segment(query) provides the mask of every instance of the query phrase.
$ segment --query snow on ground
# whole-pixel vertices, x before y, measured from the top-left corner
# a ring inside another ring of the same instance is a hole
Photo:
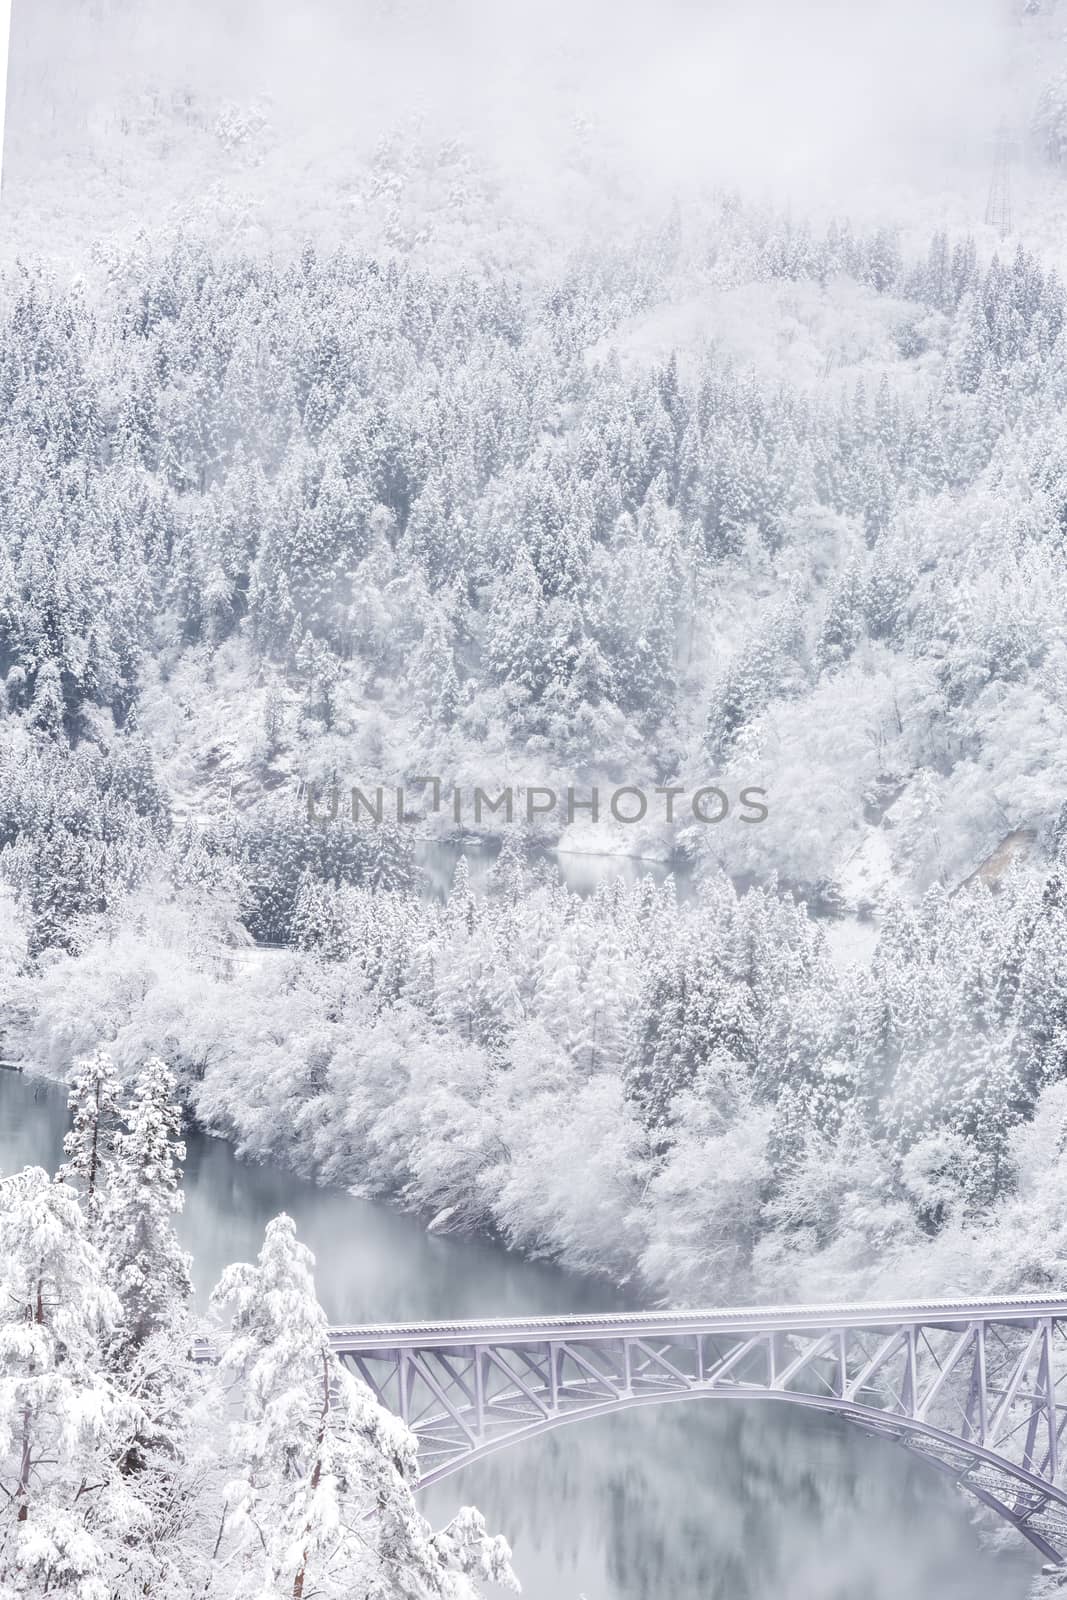
[[[722,286],[710,282],[691,295],[626,320],[590,352],[592,359],[602,358],[609,350],[617,350],[624,364],[653,367],[680,351],[683,366],[711,345],[722,356],[765,377],[772,375],[808,390],[826,388],[832,392],[862,376],[875,386],[884,373],[903,391],[915,390],[936,378],[937,354],[915,361],[902,359],[897,336],[904,322],[913,319],[915,307],[848,279],[822,285],[803,280],[796,282],[751,282]]]

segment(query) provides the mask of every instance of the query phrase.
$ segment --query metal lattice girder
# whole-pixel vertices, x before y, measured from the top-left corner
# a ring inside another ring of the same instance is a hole
[[[841,1415],[868,1431],[896,1439],[1004,1518],[1053,1562],[1067,1560],[1067,1487],[1059,1477],[1067,1415],[1067,1295],[1046,1298],[904,1304],[779,1307],[337,1328],[330,1335],[337,1353],[418,1436],[422,1484],[432,1483],[496,1449],[572,1421],[638,1406],[694,1398],[746,1401],[768,1399]]]
[[[899,1441],[1005,1519],[1055,1563],[1067,1562],[1067,1488],[1061,1470],[1067,1414],[1067,1295],[1031,1299],[723,1309],[334,1328],[330,1338],[335,1352],[417,1436],[422,1485],[437,1481],[496,1449],[566,1423],[637,1406],[696,1398],[789,1403],[843,1416],[866,1431]],[[198,1359],[214,1360],[214,1347],[201,1340],[193,1350]]]

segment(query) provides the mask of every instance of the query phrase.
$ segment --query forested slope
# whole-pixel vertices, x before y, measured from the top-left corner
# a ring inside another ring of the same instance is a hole
[[[1056,253],[983,228],[932,230],[885,199],[882,218],[812,215],[708,186],[682,204],[628,205],[614,239],[568,219],[549,237],[478,156],[408,128],[353,177],[361,222],[339,228],[337,173],[324,176],[331,226],[269,239],[177,205],[176,228],[120,229],[71,268],[65,251],[7,267],[0,296],[0,835],[4,1055],[58,1071],[102,1041],[130,1071],[148,1052],[169,1061],[195,1114],[243,1146],[513,1242],[683,1297],[1058,1281],[1067,976],[1064,882],[1065,331]],[[767,818],[606,823],[551,814],[509,834],[485,899],[461,877],[443,908],[420,897],[413,840],[455,829],[416,781],[429,773],[451,789],[763,790]],[[101,132],[93,183],[118,151],[125,197],[183,128],[253,171],[271,122],[205,91]],[[690,903],[649,885],[579,900],[528,867],[530,840],[692,862],[700,891]],[[380,825],[310,824],[299,789],[405,787],[408,814]],[[838,970],[808,909],[873,917],[880,939],[869,970]],[[1030,85],[1034,185],[1059,181],[1052,63]],[[607,193],[604,145],[583,132],[588,164],[567,169],[571,196]],[[26,215],[25,143],[10,215]],[[285,951],[237,957],[250,938]]]
[[[673,255],[670,233],[649,240],[645,259],[578,265],[545,296],[509,283],[311,251],[286,268],[212,257],[194,244],[128,262],[96,299],[84,285],[64,293],[29,271],[10,282],[3,364],[6,538],[0,587],[10,737],[38,728],[75,741],[141,720],[172,789],[194,787],[214,752],[237,762],[244,785],[258,761],[266,788],[297,777],[373,786],[437,772],[448,785],[538,782],[761,785],[769,799],[765,824],[615,829],[615,845],[637,853],[692,849],[734,871],[810,885],[837,877],[880,820],[894,880],[909,887],[958,882],[1014,828],[1047,835],[1062,802],[1062,287],[1025,250],[980,267],[973,244],[935,237],[924,260],[901,261],[888,234],[820,236],[728,212],[720,251],[745,257],[749,280],[860,287],[890,314],[894,361],[819,391],[768,383],[707,349],[682,361],[623,364],[609,340],[622,321],[665,297]]]

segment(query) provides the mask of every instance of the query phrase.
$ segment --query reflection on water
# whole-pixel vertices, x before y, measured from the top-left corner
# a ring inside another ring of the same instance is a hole
[[[196,1296],[201,1310],[223,1267],[235,1260],[253,1260],[260,1247],[265,1223],[283,1210],[295,1219],[300,1237],[315,1253],[318,1294],[334,1323],[599,1310],[619,1305],[621,1298],[610,1286],[523,1260],[487,1242],[429,1234],[419,1219],[335,1189],[318,1188],[278,1168],[238,1162],[227,1142],[195,1133],[186,1135],[185,1208],[177,1223],[182,1242],[193,1253]],[[0,1172],[34,1162],[53,1170],[60,1160],[67,1120],[63,1090],[25,1076],[0,1070]]]
[[[458,1498],[480,1505],[492,1525],[507,1529],[526,1594],[545,1600],[777,1600],[1018,1600],[1034,1568],[1025,1557],[1009,1564],[982,1558],[965,1514],[938,1478],[891,1443],[867,1438],[845,1424],[773,1403],[727,1404],[682,1402],[574,1425],[491,1458],[427,1492],[427,1512],[436,1523],[449,1515]]]
[[[475,1502],[512,1541],[527,1600],[840,1600],[1022,1600],[1035,1564],[1024,1551],[996,1561],[980,1550],[966,1503],[901,1447],[865,1437],[845,1424],[776,1403],[724,1404],[688,1402],[660,1406],[571,1426],[495,1455],[427,1492],[424,1507],[435,1524],[446,1522],[461,1503]],[[621,1300],[610,1288],[510,1256],[488,1243],[429,1236],[416,1220],[334,1190],[321,1190],[278,1169],[240,1164],[222,1141],[190,1137],[182,1238],[193,1254],[200,1304],[224,1263],[255,1256],[266,1220],[284,1208],[316,1254],[319,1292],[334,1322],[603,1309]],[[30,1079],[0,1071],[0,1173],[33,1162],[55,1168],[66,1123],[63,1094]]]

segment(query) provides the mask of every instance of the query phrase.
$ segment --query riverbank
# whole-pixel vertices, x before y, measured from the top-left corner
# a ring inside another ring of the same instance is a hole
[[[981,1550],[965,1504],[907,1452],[832,1421],[769,1406],[745,1410],[672,1406],[583,1424],[512,1449],[437,1487],[421,1499],[430,1520],[444,1524],[462,1502],[473,1501],[510,1537],[527,1600],[686,1600],[696,1593],[731,1600],[770,1600],[818,1593],[821,1600],[900,1600],[902,1582],[913,1600],[1022,1600],[1033,1565],[1023,1549],[995,1558]],[[279,1167],[241,1163],[223,1141],[194,1133],[188,1137],[184,1211],[177,1221],[182,1242],[192,1253],[200,1303],[223,1263],[255,1257],[267,1219],[285,1209],[316,1255],[318,1294],[333,1319],[345,1322],[603,1310],[621,1299],[606,1287],[475,1240],[428,1235],[414,1217],[300,1180]],[[55,1167],[66,1121],[63,1091],[27,1074],[0,1078],[0,1172],[29,1163]]]
[[[1023,1084],[1000,1069],[1023,1051],[1035,994],[1058,950],[1056,902],[1025,881],[995,898],[981,887],[913,914],[898,907],[871,969],[836,967],[806,910],[756,888],[739,897],[727,879],[705,881],[699,896],[683,900],[670,882],[602,885],[584,900],[517,863],[478,895],[459,873],[446,900],[329,885],[301,904],[300,949],[255,955],[219,942],[207,893],[196,904],[157,885],[130,900],[118,935],[107,925],[14,983],[8,1054],[61,1078],[72,1060],[104,1043],[126,1075],[153,1053],[169,1060],[196,1123],[232,1140],[239,1154],[389,1202],[453,1232],[490,1235],[512,1250],[679,1302],[833,1299],[1024,1289],[1047,1282],[1048,1262],[1062,1259],[1055,1124],[1064,1087],[1054,1076],[1033,1085],[1030,1121],[1018,1117]],[[996,957],[1017,986],[1017,999],[999,1034],[974,1039],[990,1054],[988,1066],[944,1050],[944,1032],[969,1002],[968,973]],[[979,1134],[971,1133],[953,1074],[986,1073],[991,1101]],[[876,1109],[866,1101],[889,1049],[898,1063]],[[928,1106],[945,1107],[943,1124],[929,1128]]]

